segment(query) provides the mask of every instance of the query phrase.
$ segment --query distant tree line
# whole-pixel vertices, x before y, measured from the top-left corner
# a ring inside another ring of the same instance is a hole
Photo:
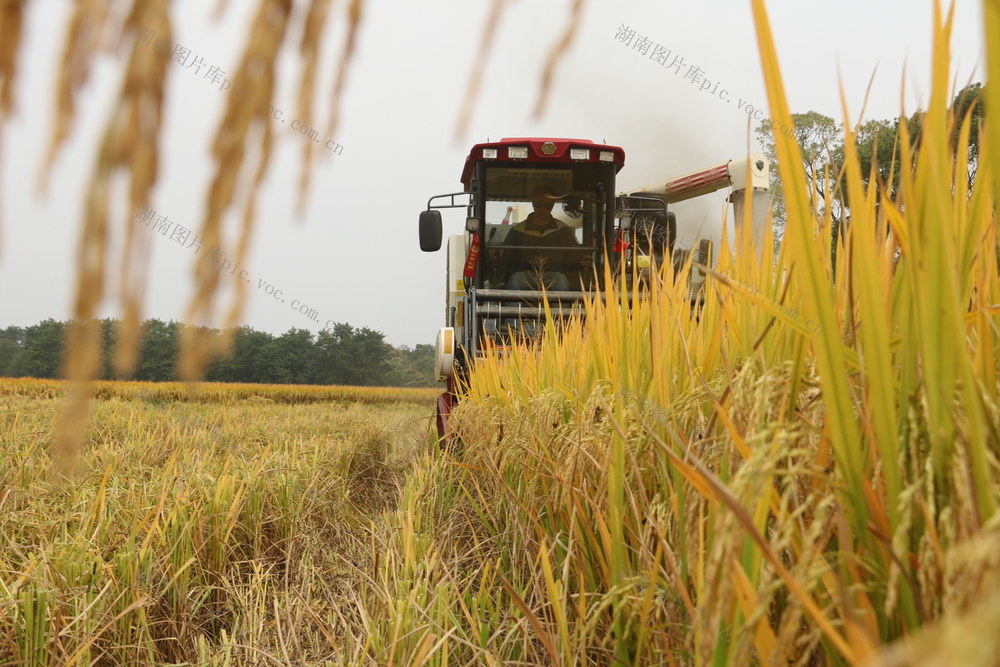
[[[305,329],[290,329],[279,337],[244,326],[236,329],[232,356],[215,361],[208,369],[205,381],[295,384],[375,385],[382,386],[433,386],[434,346],[427,344],[395,347],[385,342],[383,334],[368,328],[355,328],[344,322],[314,334]],[[11,326],[0,330],[0,377],[60,378],[63,341],[69,323],[48,319],[29,327]],[[176,381],[175,366],[183,324],[152,319],[145,322],[138,366],[132,378],[116,377],[111,362],[118,320],[106,319],[102,321],[104,353],[101,379],[132,379],[144,381]]]
[[[837,239],[850,221],[850,205],[845,186],[844,126],[832,118],[814,111],[792,114],[796,140],[800,147],[807,184],[817,192],[817,215],[830,214],[833,259],[836,263]],[[870,120],[853,128],[863,184],[886,194],[890,200],[895,200],[902,170],[915,168],[902,162],[904,137],[909,146],[912,160],[919,154],[925,111],[919,110],[907,117]],[[953,123],[950,129],[952,149],[958,158],[960,131],[966,116],[970,122],[970,132],[963,157],[968,179],[966,186],[970,195],[978,172],[979,158],[979,134],[984,118],[984,87],[982,83],[971,83],[958,92],[952,101]],[[776,244],[780,242],[786,223],[786,215],[783,185],[778,177],[774,130],[769,121],[765,119],[756,128],[757,137],[771,163],[771,186]],[[830,202],[828,211],[826,207],[827,195]]]

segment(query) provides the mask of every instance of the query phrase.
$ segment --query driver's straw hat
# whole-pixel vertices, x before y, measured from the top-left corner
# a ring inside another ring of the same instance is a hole
[[[532,199],[547,199],[553,201],[559,200],[567,195],[559,195],[555,194],[553,188],[547,185],[539,185],[534,190],[532,194]]]

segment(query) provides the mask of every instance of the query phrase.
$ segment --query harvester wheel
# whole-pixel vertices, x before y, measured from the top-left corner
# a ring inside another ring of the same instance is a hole
[[[453,376],[448,379],[446,390],[438,397],[436,411],[436,423],[439,442],[442,449],[448,448],[451,444],[452,440],[452,436],[448,429],[451,412],[457,400],[457,396],[455,390],[455,378]]]
[[[437,398],[436,423],[439,440],[442,449],[449,447],[453,441],[452,435],[449,431],[449,422],[451,413],[458,400],[458,385],[467,378],[467,359],[463,348],[458,348],[455,355],[452,372],[448,378],[445,391]]]

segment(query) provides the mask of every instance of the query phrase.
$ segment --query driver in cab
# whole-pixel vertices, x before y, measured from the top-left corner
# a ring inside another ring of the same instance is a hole
[[[520,247],[508,250],[508,267],[514,271],[507,279],[505,287],[512,290],[528,290],[539,289],[539,282],[543,282],[546,289],[557,291],[569,291],[572,287],[565,273],[546,267],[549,261],[562,264],[575,263],[580,256],[572,253],[558,253],[534,249],[541,247],[553,247],[576,248],[580,247],[573,228],[558,220],[552,214],[553,205],[562,197],[554,194],[552,187],[541,185],[532,192],[532,212],[522,221],[512,226],[505,240],[505,244]],[[588,256],[578,263],[584,271],[590,271],[592,259]]]

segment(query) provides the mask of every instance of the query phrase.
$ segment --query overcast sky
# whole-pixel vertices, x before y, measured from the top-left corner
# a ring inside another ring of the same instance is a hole
[[[420,253],[416,219],[431,195],[461,190],[459,179],[468,149],[476,142],[516,136],[576,137],[618,145],[625,149],[626,165],[618,177],[620,190],[742,156],[747,146],[747,103],[768,113],[749,0],[589,2],[571,50],[559,65],[548,108],[541,119],[531,118],[543,62],[565,23],[571,0],[510,2],[500,24],[467,135],[455,140],[455,127],[489,2],[462,0],[368,0],[336,137],[319,137],[343,145],[342,155],[327,154],[314,169],[313,188],[304,216],[293,216],[303,138],[292,129],[298,61],[292,51],[282,63],[282,80],[274,103],[287,123],[274,121],[278,147],[259,198],[259,217],[250,255],[243,260],[252,284],[245,324],[277,334],[296,327],[318,331],[330,320],[381,330],[393,344],[432,343],[444,317],[445,253]],[[16,115],[5,130],[0,168],[2,229],[0,264],[0,327],[70,317],[81,206],[100,134],[120,84],[121,56],[103,58],[82,98],[76,129],[51,174],[49,197],[37,199],[34,186],[51,132],[56,76],[69,11],[63,0],[33,0],[27,17]],[[841,119],[837,78],[841,76],[855,121],[873,70],[878,68],[865,118],[898,116],[905,68],[906,109],[911,112],[928,98],[933,0],[772,0],[768,5],[792,112],[818,111]],[[212,168],[208,150],[227,96],[191,68],[175,65],[170,70],[160,173],[152,208],[175,224],[198,228]],[[211,1],[174,0],[175,40],[227,74],[236,70],[254,1],[232,0],[221,22],[210,21]],[[181,319],[190,295],[194,250],[155,236],[146,317]],[[980,2],[957,0],[951,67],[961,84],[984,80]],[[684,60],[682,76],[615,38],[623,25]],[[721,216],[724,193],[675,208],[679,216]],[[324,58],[327,91],[343,35],[343,2],[336,2],[334,19],[339,24]],[[729,96],[728,102],[682,77],[692,65]],[[319,311],[319,324],[291,309],[294,300]],[[446,234],[460,232],[463,216],[445,216]],[[116,294],[109,296],[101,315],[118,316]],[[283,291],[280,300],[266,294],[262,280]]]

